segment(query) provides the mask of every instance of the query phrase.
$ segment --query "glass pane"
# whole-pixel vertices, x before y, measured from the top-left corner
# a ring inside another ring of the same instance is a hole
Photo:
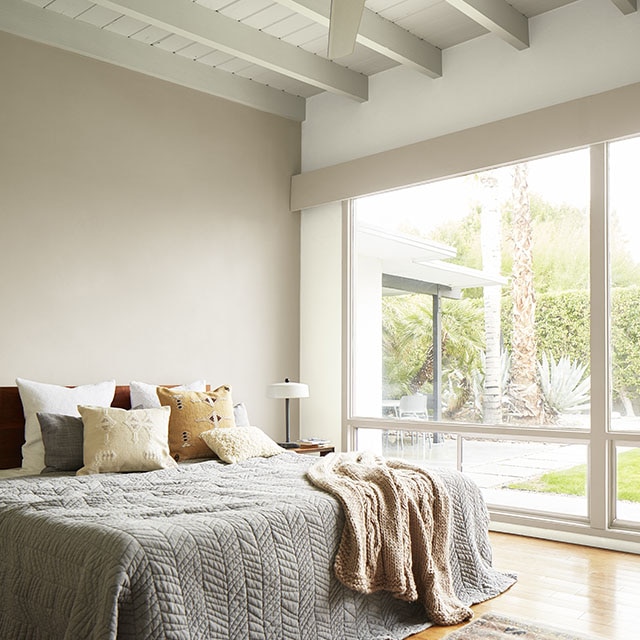
[[[575,444],[552,444],[541,442],[533,442],[464,438],[462,444],[462,470],[481,487],[486,500],[490,505],[513,507],[525,510],[587,517],[586,479],[587,475],[587,446]]]
[[[549,425],[588,428],[590,399],[589,367],[589,152],[585,150],[355,200],[353,370],[355,415],[407,417],[400,402],[427,402],[426,419],[471,423]]]
[[[609,144],[609,227],[611,270],[611,306],[612,368],[612,412],[611,421],[612,429],[640,430],[640,357],[640,248],[640,183],[636,172],[640,162],[640,138],[630,139]]]
[[[368,450],[383,456],[402,459],[414,464],[432,467],[443,467],[455,469],[457,462],[457,436],[450,434],[392,429],[385,430],[358,428],[356,433],[357,441],[356,449],[361,451]]]
[[[640,448],[616,446],[617,480],[617,496],[616,515],[617,519],[636,523],[640,523]]]

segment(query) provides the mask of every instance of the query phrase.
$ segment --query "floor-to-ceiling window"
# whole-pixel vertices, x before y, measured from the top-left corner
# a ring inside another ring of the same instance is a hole
[[[350,409],[349,424],[354,431],[353,445],[433,466],[456,467],[471,475],[482,488],[489,505],[498,510],[606,528],[635,528],[640,520],[640,416],[640,330],[640,251],[633,224],[640,216],[640,196],[633,168],[640,165],[640,138],[598,146],[610,162],[600,178],[591,168],[592,149],[583,149],[352,201]],[[593,362],[591,326],[610,327],[611,348],[603,351],[608,371],[603,375],[599,360],[595,388],[590,384]],[[591,252],[592,243],[603,239],[594,218],[608,217],[608,250]],[[611,194],[602,211],[593,205],[593,180],[603,180],[598,191]],[[590,411],[593,402],[609,408],[605,420]],[[607,285],[597,278],[592,301],[593,272],[611,274]]]

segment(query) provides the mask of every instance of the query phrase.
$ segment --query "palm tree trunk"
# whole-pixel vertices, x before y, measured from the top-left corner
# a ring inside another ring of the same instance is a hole
[[[542,415],[542,401],[537,379],[537,352],[535,336],[535,310],[536,306],[533,277],[533,239],[528,187],[528,165],[524,163],[513,166],[513,193],[515,202],[512,227],[513,253],[513,278],[512,282],[513,320],[510,393],[514,406],[514,416],[518,421],[529,422],[541,421]]]
[[[502,423],[501,355],[500,350],[500,320],[501,286],[486,286],[483,291],[485,328],[485,370],[483,396],[483,423],[498,424]],[[498,274],[501,268],[501,220],[497,196],[498,179],[494,171],[484,173],[480,179],[482,185],[481,216],[481,240],[483,269],[491,273]]]

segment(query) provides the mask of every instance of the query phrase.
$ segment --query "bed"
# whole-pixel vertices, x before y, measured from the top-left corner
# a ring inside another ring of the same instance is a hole
[[[268,458],[254,458],[232,465],[212,459],[185,462],[175,467],[139,473],[108,473],[83,476],[54,474],[0,479],[0,638],[175,639],[381,639],[403,638],[431,626],[421,605],[397,600],[385,592],[365,595],[350,590],[336,579],[332,566],[345,518],[338,500],[310,484],[305,473],[315,458],[288,452]],[[455,593],[466,604],[477,603],[502,593],[515,579],[492,568],[485,507],[477,487],[459,473],[442,472],[452,501],[453,519],[450,560]],[[16,387],[0,388],[0,467],[18,467],[24,431],[22,404]],[[129,409],[129,388],[117,386],[112,405]]]

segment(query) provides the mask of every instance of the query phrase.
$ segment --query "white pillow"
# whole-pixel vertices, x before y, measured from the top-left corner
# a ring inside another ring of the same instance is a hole
[[[81,404],[90,404],[96,406],[110,406],[115,393],[115,379],[91,385],[84,385],[71,388],[57,385],[35,382],[17,377],[16,381],[22,403],[25,420],[25,443],[22,448],[22,468],[30,473],[39,473],[45,467],[44,458],[44,449],[40,427],[36,414],[40,412],[74,416],[79,416],[77,406]]]
[[[157,395],[157,389],[159,385],[150,384],[136,381],[129,382],[130,392],[131,408],[156,408],[161,406],[160,402]],[[170,388],[178,390],[206,391],[206,380],[197,380],[191,383]]]
[[[236,463],[254,457],[268,457],[284,453],[285,449],[279,446],[258,427],[248,426],[246,427],[234,427],[222,428],[218,427],[201,433],[200,437],[215,454],[225,462]]]
[[[77,471],[77,475],[113,472],[148,471],[178,466],[169,453],[168,438],[170,407],[164,407],[135,410],[127,410],[119,408],[79,406],[78,409],[83,421],[84,433],[83,450],[84,466]]]
[[[236,403],[233,407],[234,419],[236,427],[246,427],[250,426],[250,422],[248,417],[248,413],[246,407],[244,403]]]

